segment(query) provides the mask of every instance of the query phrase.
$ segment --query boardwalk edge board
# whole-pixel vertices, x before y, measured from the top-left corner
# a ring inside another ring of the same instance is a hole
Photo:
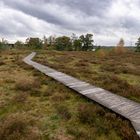
[[[120,115],[131,121],[132,124],[135,129],[136,132],[140,139],[140,104],[126,98],[119,95],[114,94],[101,88],[97,87],[83,81],[77,79],[73,77],[58,71],[47,66],[45,66],[34,61],[32,61],[32,59],[36,54],[36,52],[32,52],[32,53],[23,59],[23,61],[27,64],[31,66],[48,76],[58,81],[71,89],[72,89],[79,93],[96,102],[102,105]]]

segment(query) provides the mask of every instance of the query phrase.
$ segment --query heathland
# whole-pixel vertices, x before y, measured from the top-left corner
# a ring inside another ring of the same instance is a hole
[[[0,52],[0,139],[5,140],[12,140],[16,138],[18,140],[36,140],[42,139],[47,140],[113,140],[138,140],[137,136],[129,121],[116,114],[94,102],[87,99],[52,79],[46,76],[26,64],[21,60],[33,51],[29,49],[14,49],[12,50],[4,50]],[[140,57],[139,53],[132,50],[125,50],[125,51],[113,49],[100,49],[96,52],[72,51],[56,51],[52,50],[50,51],[42,49],[43,50],[37,50],[37,55],[34,60],[45,65],[47,65],[58,70],[90,83],[135,101],[140,103]]]

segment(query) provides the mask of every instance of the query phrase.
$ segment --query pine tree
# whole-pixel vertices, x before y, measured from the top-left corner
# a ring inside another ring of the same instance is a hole
[[[115,53],[120,54],[125,53],[127,50],[125,46],[125,43],[123,38],[121,38],[119,42],[115,48],[114,51],[115,49]]]
[[[125,45],[124,40],[122,37],[117,45],[117,47],[124,47],[124,43]]]
[[[135,43],[136,45],[136,51],[139,52],[140,52],[140,37],[139,37],[137,42]]]

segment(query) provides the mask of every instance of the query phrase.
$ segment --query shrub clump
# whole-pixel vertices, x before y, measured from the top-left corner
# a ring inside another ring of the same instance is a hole
[[[101,49],[97,52],[97,56],[100,58],[103,58],[107,56],[106,52],[104,51],[106,50]]]
[[[66,106],[62,105],[57,105],[56,108],[57,113],[63,118],[63,119],[68,120],[71,118],[71,113],[70,113],[68,108]]]
[[[35,132],[29,127],[30,123],[25,115],[21,114],[17,114],[19,113],[10,115],[2,120],[1,119],[0,126],[0,139],[3,140],[16,140],[14,139],[21,140],[30,140],[28,139],[32,140],[35,139],[33,140],[37,140],[39,139],[39,135]]]
[[[55,102],[61,102],[69,99],[70,98],[69,94],[64,93],[66,94],[62,93],[56,93],[52,95],[51,100]]]
[[[30,90],[32,86],[32,81],[31,81],[27,79],[22,79],[18,81],[17,80],[15,87],[16,85],[16,88],[17,90],[26,91]]]
[[[78,109],[78,118],[80,121],[80,122],[84,123],[91,124],[95,122],[96,110],[95,112],[96,108],[97,107],[95,107],[91,104],[81,104],[79,105],[77,111]]]
[[[128,84],[127,81],[121,79],[116,76],[117,75],[111,74],[113,75],[103,75],[99,77],[96,79],[95,80],[101,81],[100,86],[101,86],[106,89],[114,93],[119,93],[117,94],[122,95],[126,97],[129,97],[135,95],[133,96],[138,97],[140,94],[139,95],[140,91],[140,88],[137,86]]]
[[[30,90],[34,88],[39,88],[40,86],[40,82],[37,80],[24,79],[26,78],[22,79],[16,82],[16,86],[15,84],[17,90],[26,91]]]
[[[20,93],[15,95],[13,99],[14,102],[21,103],[25,103],[27,101],[28,95],[28,94],[24,92],[20,92]]]
[[[4,61],[0,60],[0,66],[5,64]]]

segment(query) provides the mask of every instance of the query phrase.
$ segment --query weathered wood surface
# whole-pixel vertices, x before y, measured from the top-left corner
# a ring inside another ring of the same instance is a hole
[[[118,95],[112,93],[101,88],[97,87],[77,79],[73,77],[63,73],[55,70],[46,66],[40,64],[31,60],[35,55],[36,53],[34,52],[22,60],[29,65],[33,66],[36,69],[58,81],[62,83],[68,87],[89,98],[92,100],[93,100],[111,110],[130,120],[136,131],[136,132],[140,138],[140,104],[128,99]]]

